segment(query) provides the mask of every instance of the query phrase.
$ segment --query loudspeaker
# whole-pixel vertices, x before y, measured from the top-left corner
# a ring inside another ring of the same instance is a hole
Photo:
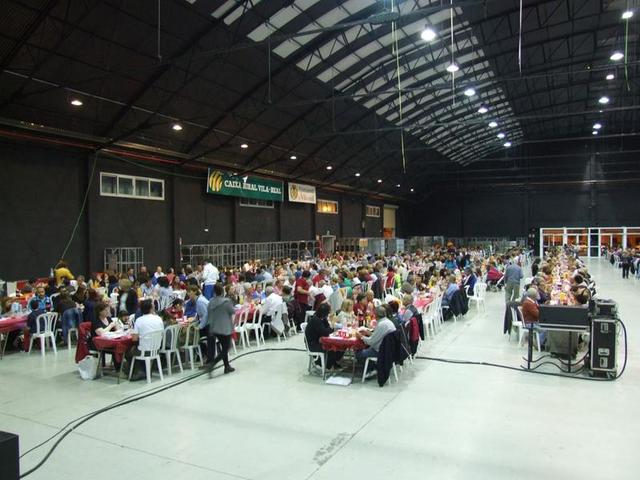
[[[0,431],[0,479],[5,480],[18,480],[20,475],[19,468],[19,437],[14,434]]]

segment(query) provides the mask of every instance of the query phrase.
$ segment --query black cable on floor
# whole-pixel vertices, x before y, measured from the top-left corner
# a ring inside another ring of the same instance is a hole
[[[20,456],[20,458],[40,447],[52,440],[62,432],[62,435],[53,445],[41,461],[32,468],[19,476],[23,478],[31,474],[43,466],[66,436],[88,421],[103,413],[122,406],[144,399],[182,384],[208,373],[204,370],[167,385],[163,385],[149,391],[142,392],[131,396],[95,411],[77,418],[69,422],[56,433],[44,441],[29,450]],[[243,353],[230,359],[231,362],[248,355],[270,351],[290,351],[305,352],[306,350],[298,348],[285,347],[287,348],[265,348]],[[217,370],[223,366],[220,365],[213,370]]]

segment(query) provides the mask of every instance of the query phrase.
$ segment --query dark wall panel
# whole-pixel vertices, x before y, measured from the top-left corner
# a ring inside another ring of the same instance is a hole
[[[621,189],[598,191],[596,196],[597,202],[596,214],[599,226],[629,226],[636,227],[640,226],[640,189]]]
[[[281,231],[280,240],[309,240],[314,238],[312,223],[312,217],[314,214],[315,205],[300,203],[284,202],[280,205],[281,211]]]
[[[462,213],[464,236],[512,236],[516,232],[521,232],[525,230],[524,220],[523,193],[506,193],[504,194],[494,194],[490,196],[480,195],[474,196],[471,201],[465,201]],[[500,209],[496,212],[495,205],[500,205]]]
[[[184,244],[232,243],[234,234],[233,215],[233,205],[236,199],[217,195],[205,194],[205,180],[178,178],[175,181],[175,223],[177,236],[181,238]]]
[[[277,206],[273,208],[240,207],[236,202],[236,236],[235,241],[239,243],[252,242],[262,242],[277,241],[279,234],[279,222]]]
[[[157,264],[166,268],[174,263],[174,253],[175,249],[172,226],[172,208],[173,194],[171,177],[154,171],[129,165],[120,161],[104,158],[99,158],[94,186],[89,197],[88,206],[90,237],[90,271],[101,271],[104,267],[103,253],[105,248],[118,247],[144,247],[144,263],[152,270]],[[100,195],[100,172],[142,176],[165,180],[165,199],[161,201],[110,197]]]
[[[344,196],[341,202],[342,212],[341,210],[342,220],[342,237],[362,237],[362,222],[363,208],[361,199],[357,197]]]
[[[86,172],[87,154],[42,147],[25,148],[23,144],[1,141],[0,146],[0,163],[2,183],[0,190],[0,202],[2,214],[2,226],[0,230],[0,243],[2,250],[0,257],[0,279],[23,279],[33,277],[48,276],[50,268],[56,264],[72,234],[86,188]],[[69,249],[65,256],[73,272],[85,273],[86,269],[87,252],[86,217],[82,215]]]

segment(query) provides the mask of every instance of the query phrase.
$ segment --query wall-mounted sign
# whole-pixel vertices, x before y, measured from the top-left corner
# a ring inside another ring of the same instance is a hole
[[[316,188],[313,186],[302,184],[289,182],[288,187],[288,194],[290,202],[294,202],[314,204],[316,203]]]
[[[207,183],[207,193],[229,196],[259,199],[266,200],[279,201],[283,201],[283,182],[264,178],[247,175],[241,176],[221,170],[209,168],[208,172]]]

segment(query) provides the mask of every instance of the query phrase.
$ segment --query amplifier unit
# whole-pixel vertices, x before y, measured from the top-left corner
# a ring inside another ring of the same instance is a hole
[[[617,370],[617,360],[616,356],[617,352],[617,320],[610,318],[593,318],[591,332],[591,350],[590,354],[591,370],[602,372],[610,372],[615,373]]]

